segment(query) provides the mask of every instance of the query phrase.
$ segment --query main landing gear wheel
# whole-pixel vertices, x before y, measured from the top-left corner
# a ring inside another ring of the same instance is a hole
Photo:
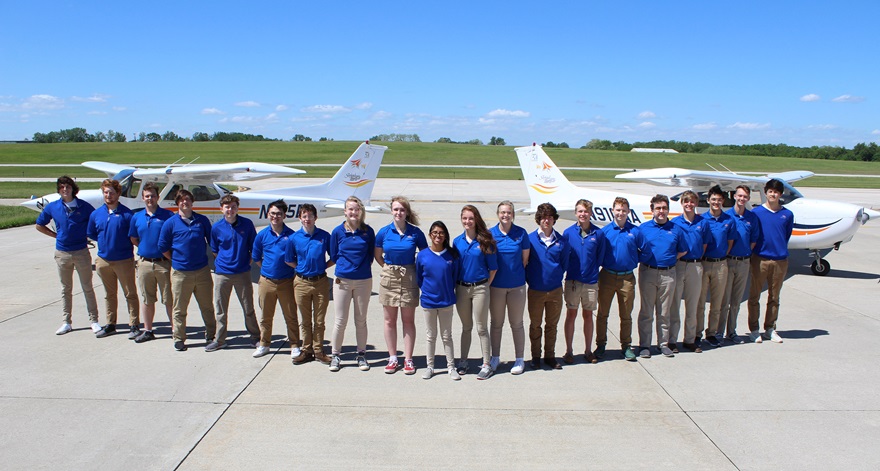
[[[813,274],[819,276],[824,276],[828,274],[832,266],[823,258],[818,259],[813,261],[810,267]]]

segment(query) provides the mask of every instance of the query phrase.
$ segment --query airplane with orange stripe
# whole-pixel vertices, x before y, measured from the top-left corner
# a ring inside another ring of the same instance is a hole
[[[251,162],[228,164],[169,165],[163,168],[139,168],[105,162],[89,161],[81,165],[106,173],[107,177],[119,181],[122,188],[121,203],[135,211],[145,207],[141,198],[141,187],[147,182],[153,182],[160,186],[160,206],[174,211],[178,210],[174,200],[178,189],[188,189],[194,196],[194,211],[206,216],[213,222],[223,218],[218,201],[225,195],[232,192],[219,184],[223,182],[238,183],[273,177],[289,176],[306,173],[302,170],[284,166]],[[370,205],[370,197],[387,147],[364,142],[360,145],[331,179],[321,184],[289,187],[260,191],[247,190],[233,192],[240,200],[239,215],[249,218],[258,226],[267,225],[268,204],[282,198],[289,206],[287,217],[296,217],[302,204],[309,203],[316,207],[319,217],[341,216],[346,198],[356,196],[363,201],[368,212],[381,212],[383,208]],[[77,196],[97,208],[104,203],[101,190],[81,190]],[[22,205],[40,212],[46,204],[60,197],[57,193],[25,201]]]
[[[839,248],[841,244],[851,241],[860,226],[872,219],[880,218],[880,212],[848,203],[806,198],[792,186],[791,182],[810,177],[814,173],[807,171],[782,172],[761,177],[740,175],[732,172],[700,171],[675,168],[660,168],[620,174],[615,177],[656,185],[676,187],[695,191],[700,197],[699,208],[709,209],[705,194],[711,186],[718,185],[728,194],[724,207],[730,208],[733,203],[732,195],[738,185],[747,185],[751,190],[753,208],[765,202],[763,186],[771,178],[781,179],[785,188],[780,201],[794,213],[794,229],[789,244],[789,250],[808,250],[814,259],[810,269],[817,275],[827,275],[831,266],[822,256],[820,252]],[[530,198],[530,207],[521,210],[528,214],[533,214],[540,203],[552,203],[563,218],[574,220],[575,203],[582,198],[591,201],[594,206],[592,222],[602,227],[612,221],[613,200],[620,195],[630,202],[630,221],[637,225],[652,218],[649,196],[612,192],[575,186],[562,173],[539,145],[515,148]],[[669,197],[673,201],[677,201],[681,193]],[[668,217],[672,218],[680,214],[671,211]]]

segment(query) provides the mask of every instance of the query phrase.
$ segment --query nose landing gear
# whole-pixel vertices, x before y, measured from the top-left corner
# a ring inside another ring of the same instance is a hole
[[[811,264],[810,268],[813,274],[819,276],[824,276],[828,274],[831,268],[830,263],[825,260],[821,255],[818,250],[812,251],[812,255],[815,260]]]

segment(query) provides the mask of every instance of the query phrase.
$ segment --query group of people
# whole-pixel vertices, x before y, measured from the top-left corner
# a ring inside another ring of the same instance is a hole
[[[74,270],[79,275],[93,332],[99,339],[116,333],[118,284],[122,289],[129,313],[128,338],[140,343],[155,339],[153,328],[156,301],[162,301],[171,324],[174,349],[187,351],[187,309],[194,295],[205,326],[206,352],[226,348],[229,304],[233,289],[241,305],[255,358],[269,354],[276,306],[281,305],[294,365],[316,360],[339,372],[349,314],[354,313],[357,367],[366,372],[367,312],[371,294],[373,260],[381,266],[378,301],[383,305],[385,339],[389,356],[384,372],[415,374],[415,314],[420,305],[425,314],[427,343],[425,380],[434,376],[437,336],[442,340],[448,376],[455,381],[471,371],[469,357],[474,325],[482,348],[477,379],[489,379],[499,367],[504,323],[509,322],[514,344],[512,375],[522,374],[526,368],[524,312],[528,306],[531,368],[562,368],[556,357],[557,327],[565,304],[563,363],[574,364],[573,342],[579,309],[582,315],[586,362],[595,363],[606,357],[607,323],[612,300],[617,295],[622,353],[625,359],[650,358],[654,344],[664,356],[674,357],[682,329],[682,349],[701,353],[704,328],[708,345],[745,342],[735,331],[740,303],[750,277],[748,340],[782,342],[776,329],[780,290],[786,271],[794,215],[780,204],[783,182],[771,179],[765,186],[766,204],[749,210],[750,190],[745,185],[736,188],[734,207],[723,212],[724,192],[717,186],[708,191],[709,212],[696,214],[698,195],[689,191],[681,195],[682,215],[669,220],[669,198],[660,194],[651,199],[652,220],[636,227],[629,220],[629,202],[623,197],[613,201],[613,222],[600,229],[592,223],[593,204],[586,200],[576,201],[576,222],[560,234],[554,227],[560,215],[551,203],[540,204],[534,217],[538,229],[530,233],[514,223],[514,204],[505,200],[497,206],[498,224],[489,229],[476,206],[466,205],[460,210],[462,233],[453,239],[443,221],[433,221],[426,237],[407,197],[391,198],[392,222],[376,232],[365,221],[365,206],[356,196],[345,200],[343,222],[329,232],[316,227],[317,211],[311,203],[299,206],[300,229],[295,231],[284,223],[288,208],[283,199],[268,204],[269,225],[258,233],[250,219],[238,216],[239,198],[229,193],[220,200],[223,218],[214,224],[193,210],[193,194],[183,189],[176,194],[177,213],[159,207],[159,187],[149,182],[142,187],[143,211],[133,212],[119,201],[121,190],[118,181],[107,179],[100,184],[105,204],[96,209],[77,197],[78,185],[66,175],[56,180],[60,199],[47,204],[37,219],[37,230],[56,239],[55,257],[62,286],[62,325],[55,334],[70,333]],[[92,278],[89,239],[98,244],[95,268],[105,289],[106,324],[100,325]],[[335,265],[333,284],[334,317],[330,356],[324,350],[325,319],[331,295],[327,270]],[[637,270],[641,307],[638,316],[638,354],[632,346],[632,314]],[[258,300],[262,316],[256,317],[250,264],[259,265]],[[460,353],[456,362],[452,323],[455,310],[461,322]],[[766,282],[768,289],[767,308],[761,333],[759,298]],[[403,359],[398,358],[398,317],[403,330]],[[207,252],[210,247],[215,259],[212,278]],[[706,297],[710,298],[708,324],[705,317]],[[591,351],[596,311],[595,350]]]

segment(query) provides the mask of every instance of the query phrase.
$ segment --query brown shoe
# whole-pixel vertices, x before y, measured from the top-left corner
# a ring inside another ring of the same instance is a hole
[[[585,352],[585,358],[586,362],[593,364],[594,364],[598,363],[598,359],[596,355],[592,352]]]
[[[677,354],[680,353],[676,342],[669,342],[668,345],[668,347],[672,350],[673,354]]]
[[[331,357],[327,355],[322,351],[321,352],[317,352],[314,354],[314,358],[318,361],[323,364],[328,365],[331,363]]]
[[[682,348],[685,350],[690,351],[696,353],[702,353],[702,349],[694,343],[686,343],[682,342]]]
[[[562,356],[563,360],[566,364],[573,364],[574,362],[574,358],[572,353],[570,352],[566,352],[563,357]]]
[[[310,361],[315,358],[313,354],[309,352],[302,351],[298,356],[292,358],[292,363],[295,365],[299,365]]]

